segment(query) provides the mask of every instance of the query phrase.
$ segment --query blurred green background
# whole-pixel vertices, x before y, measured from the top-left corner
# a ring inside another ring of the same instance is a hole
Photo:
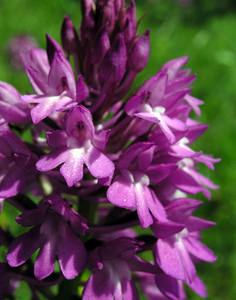
[[[197,76],[197,80],[194,85],[194,95],[205,100],[201,120],[209,125],[209,130],[196,145],[196,149],[202,150],[222,159],[221,163],[217,165],[215,173],[204,170],[216,183],[220,185],[220,189],[213,193],[213,198],[199,213],[217,222],[217,227],[209,230],[204,236],[205,242],[214,249],[219,258],[215,265],[199,265],[199,273],[207,285],[209,292],[209,300],[236,300],[236,201],[235,197],[236,173],[236,144],[235,140],[236,128],[236,0],[139,0],[138,5],[138,13],[142,20],[140,32],[147,28],[151,29],[152,49],[151,57],[147,69],[138,77],[138,82],[141,82],[156,72],[167,60],[180,56],[186,55],[190,57],[189,66]],[[75,24],[79,24],[80,14],[79,0],[0,0],[0,80],[9,82],[17,87],[23,94],[29,90],[29,85],[25,75],[21,72],[13,70],[10,66],[7,51],[8,40],[18,34],[28,34],[34,36],[40,46],[45,47],[45,32],[59,40],[60,27],[62,19],[65,14],[71,16]],[[17,292],[17,300],[26,300],[26,295],[22,290]],[[188,299],[200,299],[190,291]]]

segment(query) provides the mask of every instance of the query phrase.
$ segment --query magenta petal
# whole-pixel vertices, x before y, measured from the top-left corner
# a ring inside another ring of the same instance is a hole
[[[63,163],[64,163],[67,158],[68,153],[66,152],[68,151],[56,151],[56,152],[45,156],[39,160],[36,164],[37,169],[40,171],[44,172],[49,171],[57,167]]]
[[[128,259],[128,263],[130,268],[131,269],[136,272],[141,272],[153,274],[156,274],[156,265],[154,265],[149,262],[145,261],[137,256],[133,256]]]
[[[215,222],[210,221],[194,216],[190,216],[186,221],[185,223],[189,231],[200,231],[206,229],[207,229],[216,225]]]
[[[25,123],[29,118],[29,110],[27,106],[22,100],[21,96],[15,88],[8,84],[0,81],[0,114],[7,122],[16,123]]]
[[[154,217],[158,220],[165,220],[166,218],[166,214],[165,210],[163,206],[157,197],[153,190],[146,186],[145,187],[144,185],[143,190],[145,194],[145,201],[146,201],[149,208],[149,209]]]
[[[189,131],[187,135],[188,140],[189,138],[190,143],[194,142],[194,141],[202,135],[208,128],[208,126],[203,124],[198,123],[193,125],[192,124],[189,128]]]
[[[64,231],[63,237],[60,242],[58,246],[58,258],[59,262],[62,272],[66,279],[73,279],[80,274],[86,262],[86,251],[83,244],[78,238],[78,237],[73,234],[68,228],[62,228]]]
[[[197,293],[200,297],[205,298],[207,297],[207,292],[206,288],[204,284],[198,276],[195,276],[194,280],[189,284],[188,285],[193,291]]]
[[[184,268],[182,264],[181,258],[178,250],[170,239],[159,239],[156,244],[155,253],[157,262],[160,267],[166,274],[171,276],[177,279],[184,280],[185,278],[185,273]]]
[[[113,175],[114,171],[114,165],[112,161],[106,156],[104,154],[94,147],[90,147],[85,157],[85,163],[92,175],[97,178],[104,178],[109,177],[110,179]]]
[[[143,153],[150,150],[149,154],[146,156],[145,161],[150,161],[152,154],[151,155],[152,152],[153,144],[149,142],[140,142],[132,145],[127,149],[124,152],[119,159],[119,161],[118,165],[121,170],[128,169],[131,163],[138,157]],[[149,159],[148,157],[149,155]]]
[[[0,131],[0,135],[1,139],[2,139],[11,147],[11,151],[15,151],[13,152],[16,153],[30,156],[31,154],[26,145],[16,134],[11,131],[7,130],[5,131]]]
[[[108,189],[107,194],[108,200],[112,203],[117,206],[122,207],[129,209],[133,209],[136,207],[135,196],[134,188],[133,184],[131,180],[128,176],[119,176],[114,182]]]
[[[163,101],[164,105],[165,103],[165,108],[171,110],[169,111],[175,113],[175,104],[178,105],[179,101],[182,100],[187,93],[191,92],[191,90],[187,88],[186,88],[182,90],[177,90],[177,92],[172,92],[172,90],[170,87],[170,93],[166,95]]]
[[[166,116],[163,116],[160,121],[159,125],[163,133],[171,144],[173,144],[175,141],[175,136],[171,129],[169,128],[169,124],[166,122],[167,118]],[[168,119],[169,121],[169,118]]]
[[[171,182],[179,189],[187,193],[194,194],[201,192],[202,190],[201,186],[188,174],[187,173],[182,171],[183,170],[178,170],[172,174],[171,178]]]
[[[2,101],[12,105],[16,105],[21,103],[21,97],[19,93],[14,87],[7,83],[0,81],[0,101]],[[23,106],[23,103],[22,104]]]
[[[134,96],[130,98],[128,102],[126,103],[125,108],[126,113],[131,116],[136,113],[138,112],[142,102],[142,97],[138,95],[134,95]]]
[[[68,97],[64,96],[51,96],[53,97],[47,96],[43,96],[35,99],[35,100],[39,102],[31,111],[31,116],[34,124],[38,124],[41,121],[47,117],[51,116],[54,112],[61,111],[65,110],[67,105],[71,103],[72,99]]]
[[[54,270],[54,263],[56,255],[56,243],[53,239],[45,242],[41,249],[34,265],[34,273],[36,278],[40,280],[41,280],[49,276]]]
[[[0,114],[7,122],[12,123],[19,124],[24,123],[29,120],[29,118],[28,114],[24,111],[20,109],[16,106],[11,105],[7,103],[3,102],[0,101]]]
[[[89,95],[89,89],[85,83],[83,78],[82,75],[79,75],[79,76],[76,83],[76,99],[79,104],[82,100],[83,100],[87,98]]]
[[[190,257],[190,254],[189,254],[184,242],[181,238],[177,243],[178,243],[177,248],[178,246],[179,254],[185,275],[185,280],[187,283],[191,283],[196,275],[196,270],[194,265]]]
[[[47,93],[49,88],[48,85],[48,81],[49,65],[46,52],[45,50],[37,48],[31,50],[28,54],[29,55],[24,55],[24,61],[25,69],[29,78],[30,81],[36,93],[39,94]]]
[[[31,117],[34,124],[37,124],[44,119],[52,114],[55,108],[57,99],[55,98],[57,97],[44,97],[44,96],[37,99],[40,101],[31,111]]]
[[[154,232],[157,237],[160,238],[164,239],[169,237],[176,233],[177,233],[184,229],[184,225],[183,224],[179,224],[175,222],[167,220],[162,221],[154,222],[154,224],[152,226]]]
[[[153,113],[149,112],[138,112],[136,113],[135,114],[136,118],[137,117],[153,123],[160,124],[160,121]]]
[[[203,204],[201,201],[195,199],[185,198],[179,198],[177,199],[176,199],[168,205],[166,209],[169,215],[173,218],[174,216],[178,216],[182,217],[185,222],[187,221],[188,223],[189,217],[187,220],[186,217],[190,216],[193,212]],[[193,222],[194,224],[194,219]]]
[[[188,58],[187,56],[183,56],[176,59],[171,60],[165,64],[162,68],[162,70],[166,71],[168,74],[169,79],[173,79],[177,74],[178,71],[188,62]]]
[[[124,280],[122,282],[122,294],[120,299],[118,298],[116,299],[123,300],[139,300],[139,299],[136,288],[133,282],[132,281]]]
[[[71,187],[76,184],[82,179],[83,175],[84,155],[83,149],[72,149],[67,151],[67,155],[66,159],[64,163],[60,169],[60,172],[66,181],[67,185]]]
[[[173,172],[177,169],[177,168],[176,164],[159,164],[155,165],[153,163],[147,171],[147,174],[151,180],[153,182],[156,184],[160,183],[162,181],[167,177]]]
[[[214,184],[211,180],[201,174],[193,169],[188,169],[187,172],[190,176],[193,176],[191,177],[202,186],[207,188],[210,189],[214,189],[212,190],[218,189],[218,186]]]
[[[19,192],[24,186],[26,182],[26,180],[24,176],[24,169],[16,167],[14,164],[13,166],[11,166],[5,176],[3,177],[1,182],[0,183],[0,197],[2,198],[6,198],[14,196],[18,194]]]
[[[112,283],[112,279],[109,275],[108,270],[104,269],[101,271],[97,271],[93,274],[90,277],[84,289],[83,296],[82,300],[89,300],[93,299],[100,300],[110,300],[114,299],[114,287]]]
[[[149,100],[148,101],[151,105],[153,107],[159,106],[161,101],[163,100],[165,93],[167,84],[168,76],[165,74],[160,73],[160,75],[153,86],[153,90],[152,88],[151,93]]]
[[[141,152],[138,158],[139,167],[140,171],[141,169],[144,173],[146,170],[150,165],[153,159],[154,153],[154,152],[156,148],[157,147],[153,146],[151,147],[145,151]]]
[[[171,118],[167,116],[163,116],[163,118],[166,124],[173,129],[179,131],[185,131],[187,128],[185,124],[185,123],[180,120],[176,118]]]
[[[109,138],[110,132],[110,130],[103,130],[99,132],[94,135],[93,142],[94,147],[96,147],[98,149],[103,151],[105,148]]]
[[[146,192],[142,185],[140,184],[136,184],[135,190],[136,200],[136,206],[139,219],[142,227],[145,228],[149,227],[153,222],[153,219],[151,214],[149,210],[148,204],[146,200]]]
[[[200,100],[190,95],[188,95],[185,97],[185,101],[191,106],[195,113],[199,116],[201,115],[201,111],[199,107],[199,106],[203,104],[203,101]]]
[[[164,295],[169,299],[172,300],[182,300],[186,299],[184,291],[183,286],[179,281],[163,273],[160,273],[156,275],[156,282],[157,286],[163,294]]]
[[[19,266],[26,262],[31,256],[40,246],[41,241],[40,240],[38,236],[38,231],[37,229],[33,229],[17,238],[13,241],[9,248],[9,250],[7,256],[7,260],[10,266],[15,267]]]
[[[188,236],[185,240],[185,242],[184,242],[187,249],[191,254],[201,260],[208,262],[215,262],[217,258],[211,249],[210,249],[199,240],[190,236]]]
[[[173,152],[173,155],[177,155],[176,156],[181,158],[182,156],[182,158],[195,157],[200,154],[195,152],[190,148],[186,145],[178,145],[178,143],[174,145],[173,144],[171,148]]]
[[[56,50],[55,54],[54,54],[52,63],[48,78],[49,86],[55,89],[55,91],[59,94],[60,94],[65,90],[67,90],[69,96],[73,98],[74,99],[76,99],[76,85],[73,73],[71,66],[67,60],[65,58],[61,52]]]

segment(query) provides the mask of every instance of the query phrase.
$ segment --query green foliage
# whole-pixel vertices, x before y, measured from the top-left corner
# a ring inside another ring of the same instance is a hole
[[[190,7],[182,7],[170,0],[139,0],[139,15],[144,17],[139,29],[151,28],[152,34],[152,49],[151,58],[147,68],[138,78],[137,84],[154,74],[164,62],[177,56],[188,55],[190,59],[189,65],[197,75],[197,80],[194,86],[194,95],[205,100],[201,120],[209,124],[210,129],[195,147],[222,159],[222,162],[217,166],[215,174],[207,173],[220,186],[219,190],[213,193],[213,200],[201,211],[202,215],[217,222],[217,227],[210,230],[205,234],[204,239],[207,244],[216,251],[219,259],[215,265],[200,266],[199,272],[209,289],[209,300],[236,300],[236,287],[234,283],[236,279],[236,214],[235,189],[234,185],[236,181],[235,138],[236,126],[236,47],[235,38],[236,18],[234,13],[235,7],[235,1],[223,0],[206,1],[202,0]],[[0,79],[12,83],[25,94],[29,88],[26,77],[20,72],[13,71],[9,66],[6,48],[7,43],[11,37],[18,34],[27,33],[35,37],[41,46],[44,46],[44,33],[48,33],[58,39],[63,15],[68,14],[78,25],[79,17],[79,2],[74,0],[41,1],[19,0],[0,0]],[[8,227],[10,222],[7,216],[15,216],[15,212],[6,211],[5,215],[0,217],[1,225]],[[28,299],[28,287],[20,287],[20,293],[17,289],[17,299]],[[200,299],[191,292],[189,296],[191,300]],[[12,224],[14,234],[18,233],[19,227]]]

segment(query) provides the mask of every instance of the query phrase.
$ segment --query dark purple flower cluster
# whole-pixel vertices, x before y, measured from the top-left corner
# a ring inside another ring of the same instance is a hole
[[[0,232],[0,241],[8,247],[7,261],[10,266],[0,265],[1,276],[0,280],[1,292],[9,295],[15,288],[7,279],[28,281],[36,300],[42,286],[47,286],[90,274],[87,282],[80,281],[83,287],[82,300],[124,300],[139,299],[137,287],[151,300],[165,299],[180,300],[185,299],[184,287],[185,283],[202,297],[206,297],[206,289],[197,274],[195,266],[199,261],[214,262],[216,258],[213,252],[201,242],[201,231],[211,227],[214,223],[194,216],[194,212],[203,203],[195,198],[200,192],[207,198],[211,197],[210,190],[217,189],[216,185],[198,171],[199,164],[203,164],[212,170],[218,160],[190,148],[191,144],[208,128],[191,118],[193,113],[199,115],[202,101],[191,96],[191,85],[195,78],[185,66],[188,58],[182,57],[170,61],[130,97],[126,97],[136,76],[147,65],[150,49],[149,32],[137,35],[136,5],[133,0],[128,4],[123,0],[82,0],[82,21],[79,33],[69,18],[65,17],[61,31],[63,48],[51,37],[47,35],[47,50],[33,48],[22,56],[26,72],[34,91],[32,94],[22,95],[13,87],[6,83],[0,82],[0,200],[8,202],[22,212],[15,221],[26,229],[24,234],[14,238],[8,233]],[[141,254],[147,250],[150,260],[143,259]],[[54,268],[58,261],[59,271]]]

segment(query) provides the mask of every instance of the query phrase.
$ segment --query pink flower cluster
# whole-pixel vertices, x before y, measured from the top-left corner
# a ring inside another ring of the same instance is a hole
[[[9,282],[28,281],[36,300],[42,287],[58,284],[81,276],[90,269],[90,277],[83,285],[82,300],[124,300],[139,299],[137,289],[138,285],[149,300],[181,300],[186,298],[184,291],[185,284],[201,296],[206,297],[206,289],[197,274],[195,265],[200,261],[214,262],[216,258],[213,252],[201,242],[201,232],[215,224],[195,216],[195,210],[204,203],[196,198],[200,192],[208,199],[216,185],[198,171],[198,165],[202,164],[213,170],[218,159],[191,149],[192,144],[208,127],[192,119],[193,114],[200,115],[200,105],[204,102],[191,96],[191,86],[195,78],[186,67],[187,57],[178,58],[168,62],[130,97],[126,96],[135,78],[146,66],[150,50],[149,31],[139,37],[137,30],[136,6],[134,0],[127,6],[124,0],[83,0],[81,31],[77,32],[71,20],[66,16],[62,26],[62,47],[51,37],[47,35],[47,50],[32,48],[22,56],[26,73],[33,88],[32,94],[22,95],[11,85],[0,82],[0,198],[2,207],[5,200],[22,212],[15,221],[28,229],[21,235],[14,238],[8,232],[0,231],[0,243],[8,247],[6,262],[1,265],[0,294],[7,295],[12,293],[16,285]],[[150,252],[150,260],[142,259],[140,254],[146,251]],[[55,261],[59,264],[60,272],[55,272]],[[38,251],[36,258],[32,260],[32,255]]]

